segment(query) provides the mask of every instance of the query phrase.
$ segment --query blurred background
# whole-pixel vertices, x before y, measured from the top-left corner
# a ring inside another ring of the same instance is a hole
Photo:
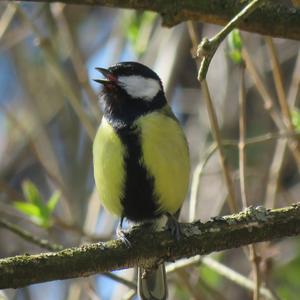
[[[91,80],[99,77],[94,67],[107,67],[120,61],[132,60],[142,62],[156,71],[162,79],[168,100],[184,129],[189,143],[192,165],[190,190],[181,212],[181,221],[208,220],[213,217],[233,212],[220,163],[220,155],[212,137],[206,105],[197,77],[198,62],[195,58],[196,46],[203,36],[213,36],[221,27],[206,24],[184,23],[169,29],[162,27],[160,17],[154,13],[96,7],[36,3],[12,4],[0,3],[0,254],[1,258],[27,253],[37,253],[50,250],[30,241],[30,236],[47,239],[50,243],[69,247],[113,238],[118,220],[104,212],[94,188],[92,157],[92,140],[101,119],[98,97],[100,86]],[[289,40],[268,38],[258,35],[235,31],[219,48],[211,63],[207,79],[218,120],[225,155],[235,197],[235,211],[241,210],[248,206],[282,207],[299,201],[300,187],[299,181],[300,155],[297,138],[300,127],[299,101],[300,61],[299,42]],[[260,299],[299,299],[300,287],[300,238],[289,239],[216,253],[175,270],[169,267],[169,299],[252,299],[255,284],[258,280],[264,289]],[[0,299],[82,300],[87,299],[136,299],[135,291],[136,271],[132,269],[83,278],[39,284],[20,289],[0,291]],[[245,135],[244,160],[238,146]],[[247,126],[241,132],[239,123]],[[24,238],[23,230],[31,234]]]

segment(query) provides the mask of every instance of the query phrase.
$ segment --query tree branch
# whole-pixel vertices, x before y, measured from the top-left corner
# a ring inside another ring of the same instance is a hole
[[[199,1],[179,0],[86,0],[61,0],[61,2],[71,4],[100,5],[110,7],[126,8],[140,10],[148,10],[156,12],[162,16],[163,24],[170,27],[184,21],[190,20],[211,23],[220,25],[224,25],[246,6],[250,1],[230,0],[203,0]],[[238,25],[238,28],[248,31],[278,37],[300,40],[300,9],[292,6],[280,4],[275,1],[268,0],[265,5],[261,7],[245,20]],[[57,2],[57,0],[22,0],[24,1],[47,2],[45,3]]]
[[[189,224],[182,224],[182,236],[179,242],[171,238],[169,231],[154,232],[146,225],[135,227],[126,235],[132,246],[128,247],[120,240],[115,240],[104,243],[91,244],[54,253],[44,253],[36,255],[25,255],[7,258],[0,260],[0,288],[16,288],[36,283],[54,280],[71,278],[83,276],[141,265],[148,267],[162,260],[170,261],[199,254],[201,255],[263,241],[268,241],[289,236],[300,234],[300,203],[288,207],[272,210],[267,210],[263,207],[249,208],[245,211],[238,214],[215,218],[202,225],[199,221]]]

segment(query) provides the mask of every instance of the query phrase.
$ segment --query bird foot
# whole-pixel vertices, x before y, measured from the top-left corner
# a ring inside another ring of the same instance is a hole
[[[177,241],[180,240],[180,239],[182,235],[181,225],[180,224],[174,216],[168,213],[166,215],[168,219],[166,224],[166,228]]]
[[[127,231],[124,230],[122,226],[123,224],[123,218],[121,218],[120,223],[118,225],[116,232],[117,238],[121,239],[127,247],[131,247],[131,243],[127,237]]]

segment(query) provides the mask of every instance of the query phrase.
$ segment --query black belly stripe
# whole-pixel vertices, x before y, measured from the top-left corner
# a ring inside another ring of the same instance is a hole
[[[159,216],[157,212],[157,201],[154,192],[154,181],[153,177],[148,175],[146,169],[140,162],[142,152],[139,134],[138,130],[128,127],[116,129],[118,135],[127,149],[127,154],[125,158],[126,177],[125,184],[125,192],[122,200],[121,200],[123,208],[123,217],[136,222],[152,219]]]

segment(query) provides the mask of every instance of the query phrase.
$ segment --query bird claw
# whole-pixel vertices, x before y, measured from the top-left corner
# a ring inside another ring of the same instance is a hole
[[[132,246],[130,241],[129,240],[126,235],[126,232],[122,230],[117,230],[117,237],[122,240],[122,241],[129,249]]]
[[[123,219],[122,217],[116,231],[117,238],[121,239],[124,244],[128,247],[131,247],[131,243],[128,239],[126,235],[127,233],[122,227],[123,223]]]
[[[166,214],[168,218],[166,225],[166,228],[177,241],[180,240],[180,239],[182,235],[181,225],[180,224],[174,216],[168,213]]]

